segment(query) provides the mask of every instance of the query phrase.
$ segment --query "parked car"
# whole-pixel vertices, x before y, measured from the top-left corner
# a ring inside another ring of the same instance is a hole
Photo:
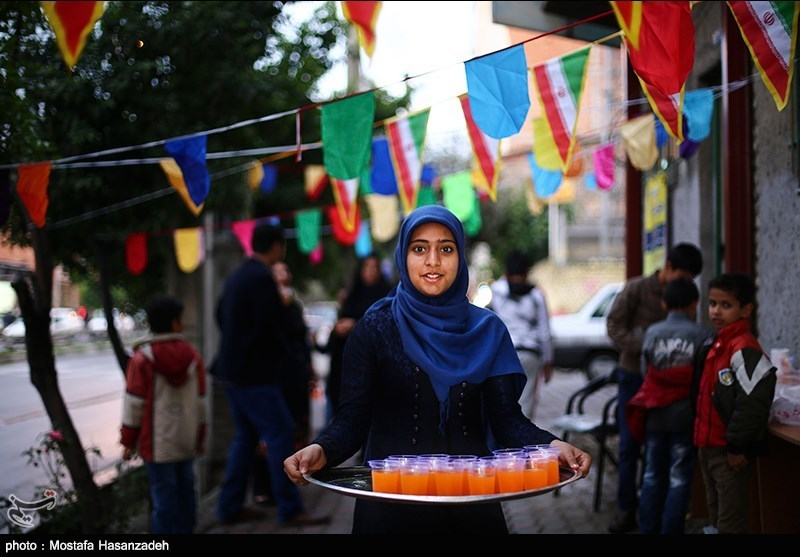
[[[582,369],[590,379],[612,372],[619,359],[619,352],[608,337],[606,327],[607,318],[616,297],[623,287],[623,283],[612,283],[602,287],[574,314],[551,316],[550,323],[554,349],[554,367]]]
[[[87,324],[88,331],[93,338],[102,338],[107,336],[108,325],[104,310],[95,310]],[[133,332],[135,327],[135,322],[132,317],[114,308],[112,312],[114,320],[114,325],[121,337]]]
[[[78,314],[74,308],[64,307],[51,308],[50,315],[50,328],[51,336],[54,341],[71,339],[85,330],[85,321]],[[25,323],[23,318],[19,317],[13,322],[7,326],[2,331],[3,341],[9,345],[24,343],[25,337]]]

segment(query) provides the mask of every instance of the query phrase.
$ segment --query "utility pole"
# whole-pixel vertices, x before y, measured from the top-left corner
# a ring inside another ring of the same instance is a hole
[[[357,93],[361,87],[360,58],[360,47],[356,27],[351,24],[349,29],[347,43],[347,55],[348,73],[347,94]]]

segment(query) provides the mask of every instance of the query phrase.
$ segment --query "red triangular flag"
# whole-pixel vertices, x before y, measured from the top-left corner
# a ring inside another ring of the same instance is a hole
[[[146,233],[137,232],[127,235],[125,243],[126,265],[129,271],[134,275],[138,275],[142,273],[146,267],[148,258],[147,243],[147,237]]]
[[[103,13],[105,2],[101,1],[44,1],[40,3],[48,21],[56,36],[58,45],[67,66],[71,68],[76,64],[86,43],[87,36]]]
[[[246,221],[237,221],[232,224],[232,231],[240,243],[247,257],[251,257],[253,255],[252,242],[252,237],[256,222],[254,218]]]
[[[37,163],[20,165],[18,169],[17,192],[26,209],[31,220],[39,228],[45,225],[47,208],[49,201],[47,191],[51,166],[50,162]]]
[[[340,220],[339,212],[335,206],[329,206],[327,209],[329,221],[330,219],[334,239],[339,243],[346,246],[350,246],[354,245],[359,235],[361,226],[360,207],[356,205],[355,225],[352,230],[347,229]]]

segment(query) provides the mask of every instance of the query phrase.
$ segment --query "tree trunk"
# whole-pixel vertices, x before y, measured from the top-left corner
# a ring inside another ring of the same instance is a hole
[[[127,367],[131,355],[125,349],[115,325],[113,317],[113,303],[111,293],[111,287],[108,275],[107,255],[111,246],[108,240],[99,237],[95,237],[95,244],[97,249],[97,253],[103,309],[106,317],[108,337],[110,341],[119,365],[123,374],[126,375]]]
[[[107,514],[101,493],[93,478],[82,443],[71,419],[58,385],[52,341],[49,328],[52,297],[52,261],[46,236],[42,229],[33,229],[31,233],[36,262],[36,271],[15,281],[12,285],[17,294],[21,313],[25,321],[25,339],[31,382],[38,391],[53,428],[62,432],[63,438],[58,444],[78,496],[82,530],[86,533],[98,533],[102,531],[105,518]]]

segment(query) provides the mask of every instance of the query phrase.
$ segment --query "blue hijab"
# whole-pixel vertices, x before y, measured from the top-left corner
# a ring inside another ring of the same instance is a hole
[[[480,383],[490,377],[512,373],[524,373],[506,327],[494,312],[472,305],[468,299],[469,274],[465,252],[463,226],[454,214],[441,206],[431,205],[416,209],[402,222],[395,254],[395,259],[401,281],[388,296],[376,304],[376,308],[391,304],[391,309],[400,334],[405,355],[429,376],[442,412],[440,428],[446,419],[449,388],[462,382]],[[438,296],[430,297],[419,292],[411,283],[406,264],[408,249],[413,230],[420,225],[432,222],[442,224],[452,232],[457,245],[459,264],[456,279],[447,291]]]

